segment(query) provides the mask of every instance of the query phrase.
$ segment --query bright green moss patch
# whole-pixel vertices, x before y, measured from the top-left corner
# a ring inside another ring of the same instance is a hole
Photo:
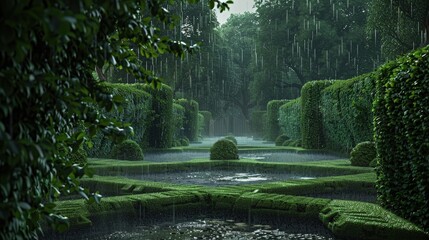
[[[411,239],[415,240],[420,239],[428,239],[429,236],[416,226],[386,210],[377,205],[368,203],[347,201],[337,200],[333,200],[321,211],[320,216],[321,221],[338,237],[344,239],[375,239],[387,239],[396,240]]]

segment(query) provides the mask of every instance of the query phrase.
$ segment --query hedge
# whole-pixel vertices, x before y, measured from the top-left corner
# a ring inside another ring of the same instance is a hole
[[[173,128],[173,142],[177,142],[178,141],[184,137],[183,128],[184,128],[185,108],[182,106],[176,103],[173,103],[173,112],[172,116],[173,116],[172,120]]]
[[[289,100],[273,100],[268,102],[267,107],[267,117],[266,121],[267,127],[267,140],[271,141],[275,141],[275,140],[281,133],[280,127],[279,124],[279,108]]]
[[[376,90],[374,109],[375,141],[378,154],[379,167],[377,167],[377,174],[378,178],[377,187],[380,202],[383,206],[423,227],[427,232],[429,228],[429,210],[428,206],[429,198],[429,89],[429,45],[383,66],[377,71]]]
[[[264,135],[264,128],[265,120],[264,116],[266,113],[266,111],[253,111],[251,115],[250,127],[253,135],[258,138],[263,137]]]
[[[373,126],[372,103],[374,99],[375,91],[375,79],[373,74],[366,74],[347,80],[336,81],[330,86],[323,90],[321,94],[321,110],[326,148],[345,153],[350,153],[351,149],[357,144],[364,141],[372,141],[373,137]]]
[[[320,103],[321,103],[321,95],[322,90],[329,86],[333,84],[334,81],[330,80],[325,80],[321,81],[314,81],[308,82],[302,87],[301,94],[301,120],[302,142],[302,147],[310,149],[320,149],[325,147],[325,143],[323,127],[323,123]]]
[[[198,112],[204,116],[203,128],[201,134],[203,136],[209,136],[210,134],[210,123],[212,119],[212,115],[211,112],[207,111],[200,111]]]
[[[184,107],[185,111],[184,132],[185,137],[186,137],[191,141],[197,141],[198,139],[198,117],[199,105],[196,101],[192,100],[182,99],[177,99],[176,103]]]
[[[152,97],[147,92],[137,89],[135,85],[121,84],[110,84],[106,83],[106,89],[114,95],[122,96],[125,100],[119,109],[112,110],[111,112],[105,113],[107,117],[132,124],[134,131],[134,135],[128,137],[135,141],[143,148],[147,146],[147,141],[145,137],[147,130],[148,123],[150,120],[152,101]],[[113,146],[113,142],[108,138],[102,132],[98,132],[92,140],[92,148],[87,148],[88,156],[90,157],[103,158],[108,157]]]
[[[283,133],[291,139],[293,140],[297,140],[301,139],[301,98],[297,98],[297,99],[292,100],[282,105],[279,110],[279,124]]]

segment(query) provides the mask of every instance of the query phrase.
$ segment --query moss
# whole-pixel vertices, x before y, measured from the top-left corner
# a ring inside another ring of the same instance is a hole
[[[334,200],[324,208],[320,214],[320,220],[338,237],[344,239],[390,239],[394,240],[407,239],[428,239],[428,236],[420,229],[414,225],[377,205],[368,203],[347,201],[338,200]]]
[[[214,143],[210,150],[210,159],[213,160],[234,160],[239,159],[237,146],[232,141],[224,139],[221,139]]]

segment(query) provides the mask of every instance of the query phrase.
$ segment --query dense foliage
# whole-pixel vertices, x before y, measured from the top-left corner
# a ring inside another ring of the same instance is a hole
[[[365,141],[367,142],[362,142],[357,144],[352,150],[350,154],[350,157],[351,165],[355,166],[359,166],[368,167],[371,162],[376,158],[376,150],[374,142]]]
[[[307,83],[302,87],[301,94],[301,121],[302,141],[302,145],[304,148],[315,149],[325,148],[325,140],[323,128],[323,122],[321,110],[320,106],[321,102],[321,92],[328,86],[332,85],[333,81],[331,80],[325,80],[323,81],[312,81]]]
[[[210,160],[234,160],[239,159],[238,153],[238,149],[236,144],[230,140],[226,139],[221,139],[216,142],[213,145],[210,149]]]
[[[273,100],[267,103],[267,117],[266,122],[267,120],[267,137],[266,135],[267,140],[271,141],[275,141],[276,138],[281,132],[279,124],[279,108],[288,101],[286,100]]]
[[[183,107],[184,107],[185,111],[184,126],[183,125],[184,131],[184,136],[188,138],[190,142],[191,141],[197,141],[198,139],[198,119],[199,105],[195,100],[179,99],[175,102]]]
[[[185,51],[194,49],[181,41],[175,41],[159,35],[159,28],[155,25],[170,26],[175,23],[174,17],[161,5],[173,1],[165,0],[141,1],[108,1],[78,0],[74,1],[60,0],[48,1],[1,1],[0,6],[0,79],[0,150],[1,154],[0,169],[0,198],[2,202],[0,206],[0,239],[36,239],[42,220],[46,219],[60,230],[64,230],[66,226],[66,219],[53,213],[53,201],[63,194],[78,192],[86,199],[98,200],[99,195],[92,195],[81,187],[77,179],[87,172],[67,157],[72,148],[78,148],[100,129],[112,134],[119,140],[124,139],[126,131],[122,128],[128,126],[103,116],[98,106],[111,110],[123,98],[113,96],[101,86],[99,81],[105,80],[104,74],[101,70],[104,65],[111,65],[124,69],[138,80],[146,81],[156,86],[158,81],[138,60],[137,55],[152,58],[164,53],[171,53],[181,57]],[[217,0],[207,0],[211,8],[216,5],[223,10],[228,5]],[[96,69],[98,80],[91,75]],[[131,45],[137,50],[133,52]],[[77,128],[81,124],[85,128]]]
[[[281,128],[281,131],[293,140],[300,140],[302,136],[301,133],[301,98],[296,98],[298,99],[291,100],[280,107],[279,112],[279,124]]]
[[[181,146],[180,139],[184,137],[184,132],[183,134],[184,126],[185,111],[184,107],[176,103],[173,103],[172,110],[173,108],[172,118],[173,136],[172,135],[173,146]]]
[[[278,136],[275,140],[275,145],[278,146],[283,146],[283,143],[286,143],[284,142],[291,139],[285,134],[282,134]]]
[[[127,139],[129,140],[125,140],[118,144],[114,145],[111,152],[111,158],[115,159],[124,160],[143,160],[144,158],[143,152],[141,148],[137,142]]]
[[[383,206],[429,230],[429,208],[425,207],[429,201],[429,121],[429,47],[425,47],[389,63],[385,64],[378,72],[376,86],[377,90],[374,105],[375,141],[380,165],[377,169],[377,182],[378,198]]]
[[[321,109],[326,148],[345,153],[349,153],[352,148],[357,144],[364,141],[372,141],[373,137],[373,126],[372,103],[374,99],[375,91],[375,82],[373,74],[366,74],[351,79],[335,81],[332,85],[323,90],[320,105]]]
[[[148,147],[147,130],[147,126],[149,126],[153,111],[152,110],[152,96],[146,92],[139,89],[138,85],[118,84],[109,84],[107,83],[103,85],[107,92],[124,100],[120,106],[108,112],[102,109],[98,109],[98,111],[103,112],[108,117],[116,120],[120,122],[129,123],[132,127],[134,131],[130,139],[135,141],[143,148]],[[113,140],[108,137],[109,132],[103,131],[98,131],[96,135],[92,138],[90,147],[86,147],[90,157],[94,157],[98,158],[109,157],[110,152],[114,144]]]

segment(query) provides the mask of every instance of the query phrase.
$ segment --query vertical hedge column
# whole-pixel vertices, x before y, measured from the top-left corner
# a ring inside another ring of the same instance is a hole
[[[377,170],[377,188],[381,204],[385,207],[421,226],[427,231],[429,230],[429,109],[429,47],[425,47],[394,62],[384,65],[379,71],[376,84],[377,88],[374,109],[375,140],[379,159],[379,166]]]
[[[273,100],[267,103],[267,140],[272,141],[274,141],[281,133],[280,127],[279,124],[279,108],[289,100]]]
[[[331,80],[325,80],[323,81],[314,81],[306,83],[302,88],[301,97],[301,120],[302,142],[302,147],[310,149],[319,149],[325,147],[325,142],[323,134],[323,127],[322,114],[320,110],[321,96],[321,91],[332,84],[334,82]]]
[[[198,139],[198,119],[199,105],[196,101],[192,100],[182,99],[180,99],[175,102],[179,104],[185,108],[184,132],[184,135],[191,141],[197,141]]]
[[[149,124],[146,137],[150,148],[169,148],[172,146],[173,124],[172,125],[173,103],[173,91],[169,86],[162,84],[160,88],[156,89],[151,87],[150,85],[145,84],[143,85],[137,85],[137,87],[141,88],[152,95],[153,99],[152,104],[152,111],[151,120]]]
[[[297,99],[292,100],[282,105],[279,110],[279,124],[283,133],[287,135],[290,139],[295,140],[301,140],[302,135],[301,132],[301,98],[297,98]]]

